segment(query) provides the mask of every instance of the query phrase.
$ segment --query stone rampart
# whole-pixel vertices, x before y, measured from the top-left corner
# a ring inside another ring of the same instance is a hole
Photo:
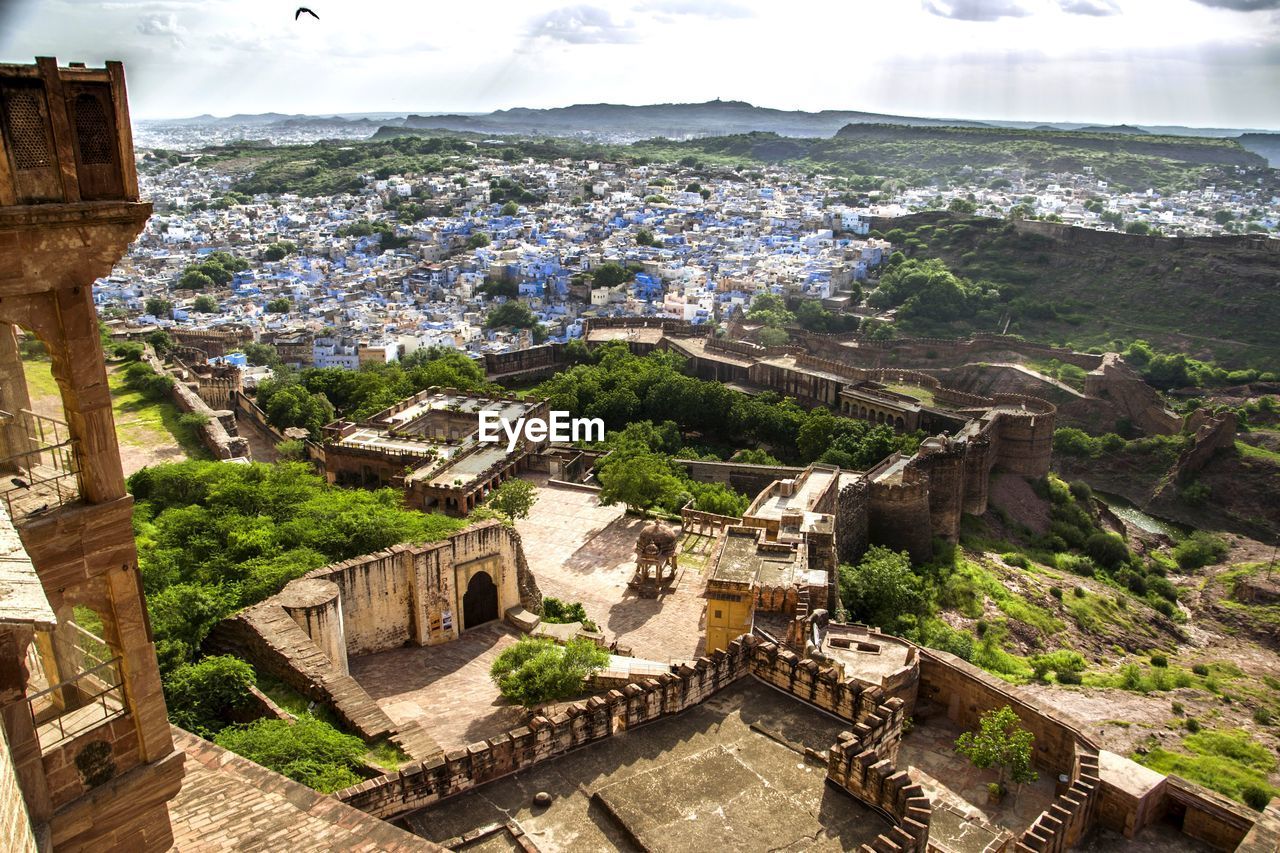
[[[727,650],[715,652],[672,673],[634,683],[572,705],[552,716],[535,716],[528,724],[461,749],[408,765],[398,772],[366,781],[336,793],[336,799],[381,818],[388,820],[582,747],[686,710],[751,673],[750,647],[757,641],[745,636],[730,643]]]
[[[1034,851],[1038,853],[1060,853],[1076,845],[1093,826],[1100,798],[1101,786],[1097,751],[1077,742],[1075,750],[1075,759],[1068,789],[1056,797],[1050,805],[1022,835],[1016,846],[1016,851]]]
[[[213,410],[195,391],[179,378],[173,377],[160,360],[148,349],[146,356],[147,362],[157,374],[169,376],[174,380],[172,395],[173,401],[182,412],[200,414],[207,420],[196,429],[201,440],[216,458],[223,460],[250,456],[247,440],[228,431],[227,420],[234,426],[234,418],[223,418],[230,413]]]

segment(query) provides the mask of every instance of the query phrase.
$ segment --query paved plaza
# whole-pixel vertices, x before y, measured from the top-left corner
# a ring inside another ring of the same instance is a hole
[[[634,551],[635,542],[647,520],[626,515],[622,506],[601,506],[596,492],[547,484],[538,488],[538,498],[529,517],[517,522],[530,568],[544,595],[582,603],[588,615],[611,639],[631,648],[635,656],[659,661],[688,660],[701,654],[704,636],[703,566],[710,543],[705,537],[683,537],[679,576],[673,590],[657,599],[642,598],[626,585],[635,568]]]
[[[420,648],[412,646],[351,658],[349,664],[351,674],[399,728],[412,728],[415,724],[445,750],[459,748],[523,724],[526,716],[522,708],[506,703],[489,677],[489,668],[501,650],[515,642],[520,633],[500,622],[493,622],[463,633],[458,641]]]

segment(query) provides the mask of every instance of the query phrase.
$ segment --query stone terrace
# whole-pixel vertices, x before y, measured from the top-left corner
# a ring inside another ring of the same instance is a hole
[[[400,729],[420,728],[444,750],[457,749],[522,724],[524,720],[523,710],[504,701],[488,675],[492,662],[503,649],[515,642],[519,632],[497,621],[463,633],[457,641],[426,647],[409,646],[353,658],[349,661],[351,674]]]
[[[173,728],[175,748],[186,752],[185,775],[181,791],[169,805],[175,850],[184,853],[215,853],[289,850],[293,853],[425,853],[444,849],[262,767],[187,732]]]
[[[1019,837],[1054,800],[1055,786],[1053,776],[1041,769],[1037,781],[1020,786],[1011,785],[1009,793],[998,806],[987,803],[987,784],[996,780],[995,770],[980,771],[955,751],[955,742],[963,731],[940,715],[929,716],[928,723],[918,725],[903,738],[898,755],[898,767],[908,768],[913,780],[921,784],[934,806],[933,833],[945,832],[954,825],[962,830],[952,837],[986,837],[1003,829]]]
[[[687,537],[682,544],[681,569],[674,590],[656,599],[641,598],[627,586],[634,570],[634,544],[646,520],[626,515],[622,506],[602,507],[595,492],[552,485],[538,486],[538,499],[529,517],[517,523],[529,565],[544,595],[582,603],[589,615],[611,639],[631,648],[634,656],[661,661],[694,659],[702,652],[705,603],[701,596],[704,584],[700,570],[704,555],[696,553],[705,543]]]
[[[828,748],[848,725],[763,685],[747,680],[680,714],[571,753],[441,803],[406,819],[413,831],[442,844],[496,825],[518,830],[543,853],[559,851],[618,850],[684,851],[702,849],[761,851],[777,849],[848,850],[870,842],[889,825],[878,814],[826,782],[827,765],[805,757],[805,749],[820,751]],[[553,804],[544,809],[532,807],[533,793],[544,790],[552,794]]]

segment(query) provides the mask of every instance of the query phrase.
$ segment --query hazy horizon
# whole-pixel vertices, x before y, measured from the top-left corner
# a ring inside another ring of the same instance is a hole
[[[293,20],[296,3],[263,3],[252,0],[108,0],[0,0],[0,61],[29,63],[36,54],[99,65],[108,57],[126,62],[134,117],[161,120],[212,114],[482,113],[519,107],[550,108],[589,103],[698,103],[720,98],[785,110],[841,110],[949,119],[1254,129],[1280,128],[1280,0],[927,0],[769,3],[762,0],[637,0],[597,3],[497,0],[479,11],[468,3],[427,7],[411,0],[372,0],[361,4],[306,0],[321,18]]]

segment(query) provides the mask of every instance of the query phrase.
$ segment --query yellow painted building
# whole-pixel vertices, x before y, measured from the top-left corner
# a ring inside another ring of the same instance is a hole
[[[757,553],[759,530],[740,527],[726,528],[723,540],[716,554],[712,571],[708,578],[705,594],[707,601],[706,632],[706,653],[727,648],[729,643],[740,635],[752,632],[758,570]]]

